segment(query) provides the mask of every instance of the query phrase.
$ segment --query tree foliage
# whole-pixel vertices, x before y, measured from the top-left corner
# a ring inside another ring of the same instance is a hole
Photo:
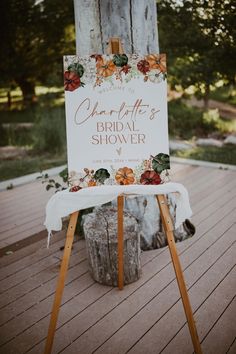
[[[158,12],[159,26],[160,44],[162,52],[166,52],[168,56],[169,70],[172,79],[171,81],[173,85],[180,84],[185,88],[191,85],[195,85],[199,93],[204,95],[207,98],[209,91],[210,85],[214,85],[219,79],[223,79],[228,83],[235,83],[235,67],[234,62],[236,55],[236,45],[235,47],[236,35],[235,18],[236,8],[234,0],[190,0],[184,1],[164,0],[158,2]]]
[[[73,1],[55,0],[44,0],[40,1],[30,0],[1,0],[0,5],[1,16],[0,27],[2,38],[0,57],[1,83],[2,86],[19,85],[25,97],[34,93],[34,87],[37,82],[45,84],[49,84],[51,79],[55,85],[62,71],[62,55],[66,53],[75,51],[75,45],[74,40],[75,36],[74,31]]]

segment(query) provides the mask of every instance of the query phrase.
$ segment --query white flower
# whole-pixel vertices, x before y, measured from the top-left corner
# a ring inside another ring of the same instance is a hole
[[[88,183],[90,178],[84,174],[82,173],[78,173],[74,171],[73,171],[71,172],[70,173],[69,178],[68,180],[70,185],[73,186],[78,186],[82,188],[88,187]]]
[[[160,83],[163,79],[163,77],[161,71],[156,69],[152,69],[154,70],[150,70],[148,73],[148,78],[151,82],[156,83]]]

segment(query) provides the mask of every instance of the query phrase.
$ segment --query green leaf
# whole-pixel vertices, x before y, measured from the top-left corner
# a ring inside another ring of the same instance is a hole
[[[53,185],[49,184],[46,186],[46,190],[49,191],[52,187],[53,189]]]
[[[152,162],[152,166],[155,172],[160,173],[165,170],[170,169],[170,162],[169,155],[162,153],[160,153],[154,157],[153,158]]]
[[[74,64],[70,64],[68,67],[68,71],[70,71],[74,72],[80,77],[82,77],[84,73],[84,69],[82,65],[78,63],[72,63]]]
[[[116,66],[121,67],[125,66],[125,64],[126,66],[128,62],[128,58],[126,54],[115,54],[113,58],[113,62]]]
[[[97,170],[94,175],[94,179],[103,184],[104,184],[104,182],[107,178],[111,177],[110,176],[109,172],[105,169],[103,168],[101,168]]]
[[[67,167],[59,173],[59,175],[63,180],[64,183],[68,183],[68,168]]]
[[[55,185],[56,190],[57,189],[61,187],[61,184],[56,182]]]

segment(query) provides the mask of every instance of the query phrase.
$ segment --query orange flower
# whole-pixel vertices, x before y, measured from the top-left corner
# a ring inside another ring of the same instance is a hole
[[[152,69],[158,69],[162,72],[166,72],[166,55],[164,54],[157,55],[153,54],[151,54],[147,56],[146,59],[148,62],[151,70]]]
[[[103,59],[98,61],[96,65],[97,69],[97,73],[99,76],[108,77],[112,75],[115,72],[116,68],[116,67],[112,60],[108,61],[107,61]]]
[[[116,181],[121,185],[126,185],[133,184],[135,180],[134,174],[132,169],[127,167],[125,167],[118,169],[118,170],[115,177]]]
[[[91,187],[96,186],[96,181],[92,180],[91,179],[88,183],[88,187]]]

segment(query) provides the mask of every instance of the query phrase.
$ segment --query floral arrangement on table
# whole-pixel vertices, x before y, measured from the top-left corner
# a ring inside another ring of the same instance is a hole
[[[158,83],[166,79],[166,54],[150,54],[141,58],[138,54],[134,54],[127,56],[126,54],[100,55],[95,54],[88,57],[80,58],[76,56],[65,56],[64,60],[66,69],[64,73],[64,89],[67,91],[73,91],[90,83],[94,83],[94,87],[99,86],[104,82],[109,82],[113,85],[113,78],[122,82],[128,82],[132,79],[142,76],[144,81],[145,82],[149,81],[153,83]]]
[[[75,192],[83,188],[102,185],[129,185],[133,184],[150,185],[156,185],[164,183],[169,179],[169,174],[167,170],[170,169],[170,164],[169,155],[162,153],[160,153],[155,156],[150,156],[149,160],[144,160],[141,164],[134,169],[127,167],[120,168],[117,170],[111,168],[110,174],[106,168],[100,168],[95,171],[92,169],[84,168],[84,173],[78,173],[74,171],[70,171],[68,182],[69,180],[70,190],[71,192]]]

